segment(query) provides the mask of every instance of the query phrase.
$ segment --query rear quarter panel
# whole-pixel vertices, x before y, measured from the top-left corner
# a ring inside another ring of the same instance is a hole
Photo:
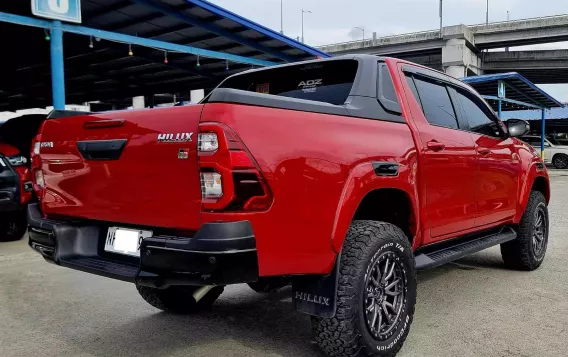
[[[356,207],[367,192],[380,187],[403,187],[410,190],[414,179],[412,173],[416,164],[416,151],[410,130],[406,124],[304,112],[230,104],[208,104],[204,107],[201,122],[222,122],[231,127],[242,140],[257,162],[274,196],[273,204],[267,212],[231,214],[230,220],[247,219],[251,221],[257,240],[260,272],[262,276],[293,274],[320,274],[329,272],[341,247],[339,241],[333,241],[332,236],[344,237]],[[375,175],[371,163],[375,161],[399,162],[401,175],[393,178],[380,178]],[[226,213],[202,213],[203,222],[229,219]]]

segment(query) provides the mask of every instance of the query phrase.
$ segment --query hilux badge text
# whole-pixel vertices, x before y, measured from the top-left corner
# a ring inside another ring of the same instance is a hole
[[[191,142],[192,140],[193,133],[170,133],[166,134],[158,134],[158,136],[157,141],[160,142],[164,143],[173,142]]]

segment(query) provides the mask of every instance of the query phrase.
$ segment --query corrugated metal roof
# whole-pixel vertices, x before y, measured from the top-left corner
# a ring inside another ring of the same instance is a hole
[[[325,53],[287,37],[236,14],[203,0],[82,0],[83,26],[151,39],[280,63],[284,63],[329,56]],[[164,63],[164,51],[132,45],[134,56],[128,56],[128,45],[104,40],[93,42],[93,49],[89,48],[91,38],[67,33],[64,40],[66,90],[68,103],[78,103],[95,100],[114,100],[155,93],[178,93],[201,88],[212,88],[227,76],[252,67],[241,63],[227,63],[223,60],[201,57],[198,62],[197,56],[179,53],[168,53],[168,64]],[[4,52],[2,63],[3,78],[0,82],[0,111],[51,106],[51,90],[49,44],[42,29],[0,23],[0,32],[4,34],[1,41]],[[30,1],[1,1],[0,11],[13,14],[32,17]]]
[[[517,101],[548,108],[560,107],[564,105],[540,88],[518,73],[514,72],[495,74],[467,77],[460,79],[470,85],[483,96],[492,96],[497,97],[498,93],[498,82],[501,81],[505,82],[506,88],[506,98]],[[502,112],[518,110],[520,106],[517,104],[502,102]],[[489,100],[489,104],[497,111],[497,101]]]
[[[526,120],[541,120],[542,117],[541,110],[522,110],[520,111],[511,111],[502,113],[502,119],[505,120],[513,118],[521,119]],[[549,110],[546,110],[546,120],[568,120],[568,105],[560,108],[553,108]]]

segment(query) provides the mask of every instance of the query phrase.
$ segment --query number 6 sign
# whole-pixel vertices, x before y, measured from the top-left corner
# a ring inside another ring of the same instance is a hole
[[[32,0],[32,13],[37,16],[54,20],[58,20],[70,22],[81,23],[81,0]]]
[[[69,0],[48,0],[48,6],[51,11],[61,14],[67,14],[69,11]]]

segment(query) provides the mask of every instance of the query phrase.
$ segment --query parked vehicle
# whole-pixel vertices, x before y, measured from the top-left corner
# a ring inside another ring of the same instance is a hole
[[[40,125],[45,119],[45,115],[25,115],[8,120],[0,126],[0,241],[16,240],[22,238],[28,225],[26,219],[27,213],[26,206],[32,199],[33,193],[32,180],[29,165],[29,158],[31,141],[36,134]]]
[[[251,70],[228,78],[198,105],[47,119],[39,135],[38,160],[34,164],[35,185],[40,202],[28,208],[30,246],[58,265],[134,283],[143,299],[160,310],[184,314],[211,307],[227,284],[249,283],[254,290],[265,292],[292,283],[295,309],[311,315],[316,341],[328,355],[365,355],[390,356],[397,354],[408,334],[416,306],[416,270],[432,268],[498,244],[506,267],[532,271],[541,265],[547,248],[549,227],[547,206],[550,196],[548,170],[534,149],[514,137],[527,133],[528,122],[513,119],[504,124],[470,86],[439,72],[397,59],[358,55]]]
[[[553,166],[558,169],[564,169],[568,168],[568,146],[555,144],[545,137],[544,142],[544,163],[552,163]],[[541,151],[541,136],[525,136],[521,139],[533,147],[540,155]]]

